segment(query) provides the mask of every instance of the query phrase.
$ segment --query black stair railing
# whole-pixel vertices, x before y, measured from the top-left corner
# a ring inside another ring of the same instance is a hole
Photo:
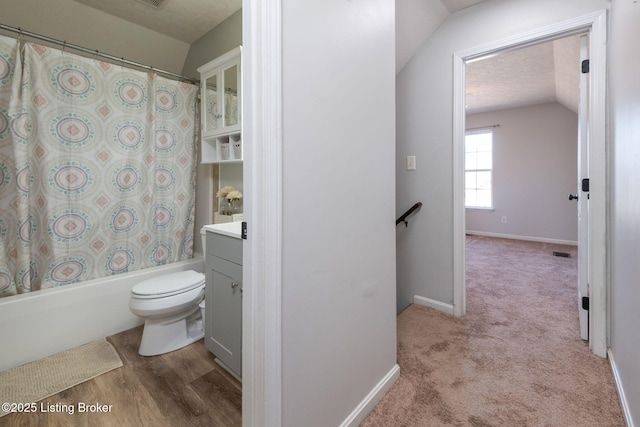
[[[412,214],[415,210],[419,209],[422,205],[422,202],[417,202],[401,216],[396,220],[396,225],[401,224],[399,223],[404,222],[406,227],[408,227],[408,221],[406,220],[408,216]]]

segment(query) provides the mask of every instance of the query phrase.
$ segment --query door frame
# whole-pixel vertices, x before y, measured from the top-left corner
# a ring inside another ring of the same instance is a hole
[[[589,340],[589,311],[585,309],[582,304],[583,297],[589,297],[589,274],[588,270],[589,262],[588,248],[589,244],[589,230],[588,226],[589,214],[589,193],[582,190],[582,179],[588,176],[588,152],[589,142],[588,119],[588,103],[589,73],[581,73],[579,78],[578,137],[578,151],[576,185],[578,220],[578,302],[580,337],[584,340]],[[580,35],[580,61],[589,60],[588,43],[588,35]]]
[[[248,224],[247,237],[243,246],[243,347],[242,426],[282,426],[282,208],[282,45],[281,0],[242,0],[243,36],[243,66],[242,81],[243,107],[242,130],[245,149],[243,167],[245,183],[245,220]]]
[[[454,87],[453,138],[453,184],[454,284],[453,295],[454,315],[463,316],[466,312],[465,233],[464,178],[465,94],[465,61],[504,51],[511,50],[583,32],[589,32],[589,45],[590,65],[588,122],[589,134],[590,207],[589,218],[589,236],[591,244],[589,248],[590,295],[589,312],[589,344],[593,353],[606,358],[607,345],[608,283],[609,273],[607,252],[608,236],[607,220],[608,190],[608,156],[606,144],[606,57],[607,10],[596,12],[469,49],[458,51],[453,54]]]

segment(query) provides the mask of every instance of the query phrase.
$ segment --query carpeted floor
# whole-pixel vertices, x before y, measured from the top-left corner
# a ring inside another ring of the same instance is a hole
[[[612,427],[625,425],[608,361],[591,354],[587,343],[579,338],[577,311],[577,252],[575,247],[474,236],[467,236],[467,316],[456,318],[429,308],[412,305],[398,316],[398,362],[401,368],[401,377],[363,423],[361,427],[424,426],[575,426]],[[570,258],[552,256],[553,250],[571,253]]]

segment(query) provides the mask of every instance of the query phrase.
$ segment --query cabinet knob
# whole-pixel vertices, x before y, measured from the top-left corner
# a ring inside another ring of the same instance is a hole
[[[233,282],[231,284],[231,288],[234,289],[238,287],[239,285],[239,283]]]

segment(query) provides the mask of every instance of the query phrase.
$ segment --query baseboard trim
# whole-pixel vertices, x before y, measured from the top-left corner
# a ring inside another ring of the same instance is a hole
[[[414,294],[413,303],[415,304],[428,307],[453,315],[454,313],[454,309],[453,305],[449,304],[443,303],[439,301],[415,295]]]
[[[611,349],[607,349],[607,353],[610,364],[621,405],[626,423],[628,427],[634,427],[634,424],[628,402],[625,396],[624,390],[621,382],[619,373],[617,369]]]
[[[368,415],[400,376],[400,368],[398,364],[396,364],[353,411],[340,425],[340,427],[355,427],[361,424]]]
[[[538,237],[515,235],[505,234],[489,232],[479,231],[466,230],[466,234],[473,235],[502,238],[509,239],[530,241],[546,243],[559,244],[577,246],[579,242],[568,240],[554,239]]]

